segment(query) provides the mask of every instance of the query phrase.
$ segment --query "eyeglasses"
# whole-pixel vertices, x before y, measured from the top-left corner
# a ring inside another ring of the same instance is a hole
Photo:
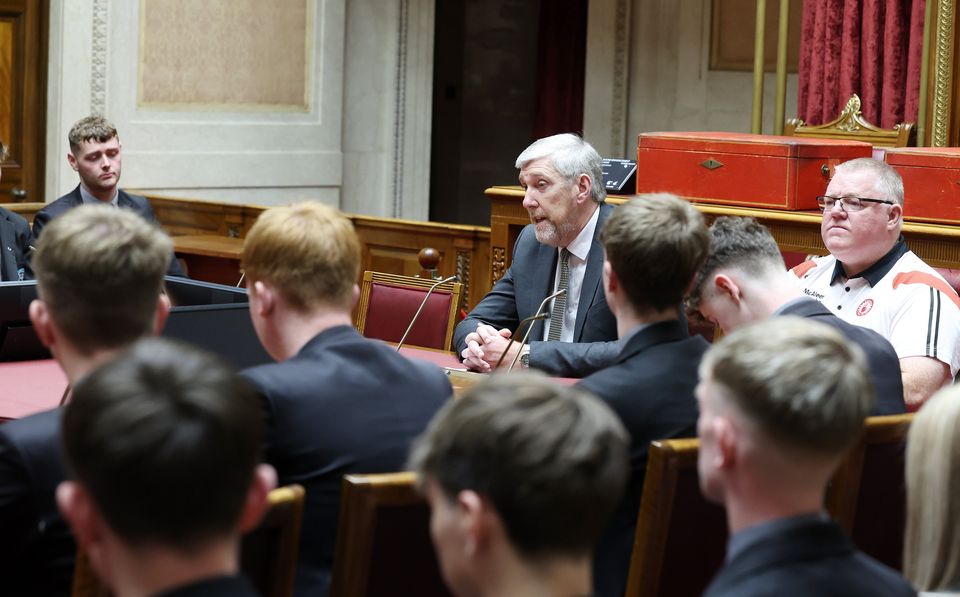
[[[817,196],[816,200],[821,211],[829,211],[833,209],[835,205],[839,203],[843,211],[848,212],[854,212],[862,210],[865,207],[864,202],[893,205],[894,201],[857,197],[843,197]]]

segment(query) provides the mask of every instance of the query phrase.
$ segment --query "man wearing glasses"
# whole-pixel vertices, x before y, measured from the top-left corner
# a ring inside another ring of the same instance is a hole
[[[939,388],[951,382],[960,367],[958,344],[960,337],[960,296],[939,274],[908,249],[901,233],[903,217],[903,185],[900,175],[886,163],[861,157],[838,166],[824,196],[817,198],[823,214],[821,229],[823,241],[830,254],[798,265],[792,270],[800,279],[805,293],[819,300],[839,317],[851,323],[876,330],[890,341],[899,356],[906,405],[915,410]]]

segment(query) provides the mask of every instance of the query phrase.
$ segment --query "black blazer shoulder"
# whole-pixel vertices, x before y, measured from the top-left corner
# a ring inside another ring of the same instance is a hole
[[[885,415],[905,413],[906,409],[899,360],[895,350],[888,340],[874,330],[852,324],[836,316],[817,300],[810,298],[805,298],[787,305],[781,312],[782,315],[798,316],[822,323],[835,329],[851,342],[859,346],[865,353],[871,378],[875,389],[876,399],[871,415]]]
[[[30,262],[33,240],[29,224],[23,217],[7,209],[0,207],[0,252],[0,281],[16,281],[34,278]]]
[[[705,597],[742,597],[769,596],[785,594],[835,597],[855,595],[868,595],[880,597],[904,597],[917,595],[908,582],[897,573],[856,550],[839,525],[831,521],[811,521],[801,526],[790,529],[771,537],[766,537],[746,547],[722,568],[704,593]]]
[[[3,539],[0,543],[0,575],[4,580],[4,590],[14,594],[68,594],[71,585],[75,547],[72,537],[55,504],[55,488],[67,477],[60,449],[60,409],[54,409],[0,425],[0,527],[3,531]]]
[[[34,215],[33,232],[33,239],[39,239],[46,224],[53,219],[74,208],[83,204],[79,184],[74,190],[50,203],[40,210]],[[159,225],[149,202],[145,197],[128,193],[119,188],[118,193],[118,207],[132,210],[152,224]],[[186,277],[175,256],[172,253],[166,274],[171,276]]]

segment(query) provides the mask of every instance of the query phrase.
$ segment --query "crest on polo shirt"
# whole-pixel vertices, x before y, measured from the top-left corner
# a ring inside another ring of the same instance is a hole
[[[873,300],[868,298],[861,302],[856,311],[857,316],[864,316],[869,313],[872,308],[874,304]]]

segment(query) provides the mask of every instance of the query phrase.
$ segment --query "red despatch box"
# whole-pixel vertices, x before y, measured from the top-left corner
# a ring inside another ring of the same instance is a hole
[[[892,148],[885,151],[885,161],[896,169],[902,177],[904,186],[904,218],[912,220],[960,224],[960,148]]]
[[[847,160],[872,156],[872,146],[868,143],[740,133],[700,132],[657,132],[639,134],[637,157],[637,193],[671,192],[691,201],[790,210],[817,210],[816,196],[824,194],[834,166]]]

